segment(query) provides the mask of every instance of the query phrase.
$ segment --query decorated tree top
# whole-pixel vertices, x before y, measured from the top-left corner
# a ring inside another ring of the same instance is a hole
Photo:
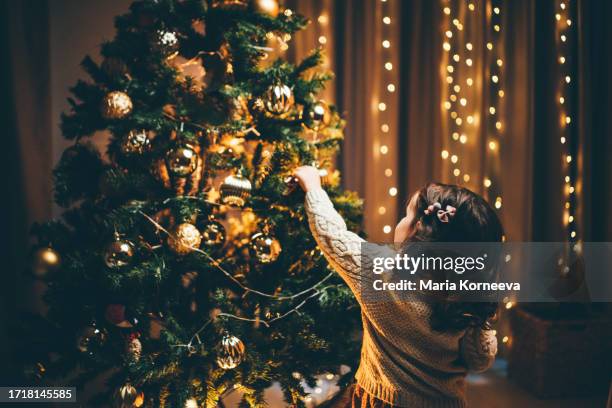
[[[263,406],[263,390],[276,381],[280,383],[288,403],[303,406],[304,384],[314,384],[316,375],[337,373],[341,364],[356,367],[357,350],[350,334],[358,325],[358,309],[349,290],[332,272],[309,232],[301,194],[290,182],[292,170],[303,163],[318,166],[330,196],[353,230],[359,227],[362,203],[354,194],[340,191],[338,172],[332,170],[333,159],[343,135],[343,122],[334,107],[316,97],[331,75],[320,70],[321,52],[317,49],[297,65],[269,57],[308,21],[272,0],[159,0],[134,2],[128,13],[116,19],[117,37],[101,46],[102,64],[86,56],[82,64],[92,81],[80,81],[72,88],[71,111],[62,117],[63,135],[76,143],[65,151],[54,173],[56,202],[66,208],[63,219],[34,227],[40,244],[35,253],[35,274],[48,282],[44,353],[32,355],[48,377],[66,375],[78,366],[77,386],[104,372],[109,373],[109,391],[98,396],[97,403],[121,406],[212,406],[232,388],[243,392],[243,405]],[[100,154],[86,139],[100,129],[111,133],[107,151]]]

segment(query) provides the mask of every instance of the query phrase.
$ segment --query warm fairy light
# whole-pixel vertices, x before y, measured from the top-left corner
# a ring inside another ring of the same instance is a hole
[[[378,213],[381,215],[384,215],[386,212],[386,207],[382,206],[381,205],[378,209]]]
[[[497,143],[494,141],[490,141],[488,144],[489,149],[493,151],[495,151],[497,148]]]
[[[454,164],[458,162],[458,156],[456,155],[452,155],[451,158],[451,162]]]
[[[509,337],[508,336],[504,336],[502,339],[502,343],[507,343],[509,341]]]
[[[320,36],[318,39],[319,43],[324,45],[325,44],[327,43],[327,38],[324,36]]]
[[[564,64],[566,60],[564,56],[560,56],[559,58],[559,62],[562,64]]]
[[[493,44],[489,42],[486,44],[486,46],[488,50],[492,50],[493,48]]]
[[[570,124],[571,122],[571,118],[570,116],[566,116],[565,121],[566,124]]]
[[[386,110],[387,108],[386,104],[384,102],[380,102],[378,105],[379,112],[380,110],[381,112]]]
[[[483,182],[484,186],[487,188],[489,188],[490,187],[492,183],[490,179],[486,178],[485,178]]]
[[[449,99],[454,102],[458,99],[457,98],[456,95],[453,94],[449,96]]]
[[[450,51],[451,47],[449,43],[448,42],[444,42],[443,45],[443,49],[446,51]]]
[[[466,49],[471,51],[473,48],[473,47],[472,43],[468,42],[467,44],[466,42]]]
[[[390,177],[394,174],[393,173],[392,169],[388,168],[386,168],[384,173],[386,177]]]
[[[453,60],[456,62],[459,62],[460,60],[460,56],[458,54],[454,54],[453,56]]]
[[[460,169],[456,168],[453,171],[453,175],[457,177],[461,174],[461,173]]]
[[[444,14],[449,15],[450,15],[451,11],[452,10],[448,7],[445,7],[443,10]]]
[[[447,159],[449,156],[449,152],[447,150],[443,150],[441,153],[441,156],[443,159]]]
[[[460,99],[460,103],[462,106],[466,106],[467,102],[466,98],[462,98]]]
[[[447,76],[447,83],[451,84],[453,82],[453,78],[451,76]]]
[[[564,104],[565,100],[566,99],[562,96],[558,98],[560,99],[559,100],[560,104]]]
[[[470,177],[469,174],[464,174],[463,179],[465,183],[466,181],[466,183],[470,181]]]
[[[470,86],[472,86],[474,82],[472,78],[467,78],[466,82],[468,86],[472,87]]]
[[[449,65],[447,66],[447,70],[449,73],[453,73],[454,69],[455,68],[451,65]]]
[[[390,41],[388,40],[384,40],[382,43],[383,48],[389,48],[391,45]]]
[[[452,36],[453,36],[451,31],[449,30],[448,29],[445,33],[446,37],[448,38],[452,38]]]
[[[496,129],[501,130],[502,126],[502,123],[499,121],[498,120],[495,124]]]
[[[379,150],[380,150],[380,153],[384,155],[388,153],[389,149],[388,150],[388,146],[384,145],[382,145]]]
[[[468,66],[472,66],[473,62],[472,59],[468,58],[467,60],[466,58],[466,65]]]
[[[393,64],[390,62],[386,62],[384,65],[385,69],[389,71],[391,71],[393,68]]]
[[[565,144],[566,143],[566,139],[563,135],[560,139],[561,144]]]
[[[474,11],[475,10],[475,6],[474,3],[470,3],[469,2],[468,7],[470,11]]]
[[[493,27],[496,32],[499,32],[501,29],[499,25],[494,25]]]
[[[468,115],[466,119],[468,123],[469,124],[473,124],[474,122],[474,117],[472,115]]]
[[[571,26],[572,25],[572,21],[569,19],[568,18],[566,22],[568,26]]]
[[[500,209],[502,206],[502,201],[501,197],[497,197],[494,205],[496,209]]]
[[[456,124],[459,126],[461,126],[463,122],[462,118],[458,117],[455,120]]]
[[[567,38],[565,35],[561,35],[560,39],[561,39],[562,42],[565,42]]]
[[[499,90],[498,93],[499,97],[502,98],[506,95],[505,94],[503,90]]]
[[[571,155],[567,155],[566,158],[566,160],[568,164],[572,162],[572,157]]]
[[[453,132],[452,137],[452,139],[456,141],[457,140],[459,139],[459,134],[457,132]]]
[[[464,144],[466,143],[468,139],[466,135],[464,134],[462,134],[459,139],[460,143]]]
[[[497,83],[498,83],[499,79],[500,78],[496,75],[493,75],[491,78],[492,82]]]
[[[561,19],[561,15],[558,13],[556,14],[555,15],[555,19],[558,21],[562,20]]]
[[[497,59],[497,61],[496,62],[499,67],[502,67],[503,65],[503,60],[501,59]]]
[[[492,115],[494,115],[496,111],[495,107],[491,106],[489,109],[489,113]]]
[[[387,16],[386,15],[383,19],[383,23],[387,25],[391,24],[391,18]]]
[[[458,116],[457,112],[454,111],[450,113],[450,115],[452,119],[456,119]]]
[[[321,14],[318,18],[317,20],[319,23],[324,25],[328,23],[329,19],[327,14]]]
[[[496,14],[500,14],[500,10],[499,7],[495,7],[493,10],[494,13]]]
[[[574,216],[570,215],[568,218],[568,222],[571,223],[574,221]]]
[[[459,84],[456,84],[453,88],[454,91],[458,93],[459,91],[460,93],[461,88]]]
[[[388,133],[390,128],[388,124],[382,124],[381,127],[381,131],[384,133]]]
[[[394,84],[388,84],[387,86],[387,90],[390,92],[395,92],[396,88]]]
[[[571,231],[570,237],[571,236],[573,238],[577,237],[576,236],[576,231]]]
[[[392,228],[391,227],[390,225],[386,225],[383,227],[383,231],[385,234],[389,234],[390,233]]]
[[[565,78],[565,82],[569,84],[571,82],[571,78],[568,74]]]
[[[397,195],[398,191],[396,187],[391,187],[389,190],[389,195],[393,197]]]
[[[510,309],[514,306],[513,302],[510,301],[505,304],[506,309]]]

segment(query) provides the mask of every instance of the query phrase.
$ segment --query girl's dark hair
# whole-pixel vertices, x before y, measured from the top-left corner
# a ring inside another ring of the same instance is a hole
[[[430,183],[418,191],[410,204],[414,212],[414,216],[410,229],[410,234],[405,243],[405,248],[409,243],[424,242],[501,242],[503,238],[503,227],[494,209],[479,195],[463,187],[438,183]],[[433,329],[441,331],[454,330],[462,330],[470,326],[488,328],[491,321],[495,318],[498,304],[494,302],[463,302],[451,299],[450,296],[445,295],[433,301],[433,308],[430,323]],[[446,223],[442,222],[435,214],[426,214],[425,210],[434,203],[440,203],[442,210],[449,205],[456,208],[456,214]],[[436,276],[439,280],[444,281],[448,276]]]

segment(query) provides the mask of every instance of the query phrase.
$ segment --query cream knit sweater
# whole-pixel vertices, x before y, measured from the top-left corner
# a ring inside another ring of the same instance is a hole
[[[364,240],[348,230],[343,219],[335,210],[325,191],[317,188],[306,193],[306,209],[311,230],[325,257],[350,287],[361,306],[364,331],[360,365],[356,374],[357,383],[369,393],[381,400],[399,407],[440,408],[467,406],[465,377],[468,370],[483,371],[490,367],[497,351],[497,342],[493,330],[470,329],[459,332],[442,333],[431,329],[429,323],[431,310],[427,303],[402,301],[394,297],[393,292],[387,292],[385,301],[367,302],[361,298],[360,286],[369,274],[361,274],[361,244]]]

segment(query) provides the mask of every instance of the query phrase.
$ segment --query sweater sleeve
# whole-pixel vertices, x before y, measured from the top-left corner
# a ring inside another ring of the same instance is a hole
[[[461,340],[461,353],[464,361],[469,371],[482,372],[491,367],[495,359],[497,352],[497,341],[494,330],[484,330],[477,328],[469,328]]]
[[[356,234],[348,230],[345,222],[335,209],[326,192],[322,189],[307,191],[305,206],[311,231],[322,252],[331,265],[347,283],[356,296],[360,295],[361,244],[365,241]]]

